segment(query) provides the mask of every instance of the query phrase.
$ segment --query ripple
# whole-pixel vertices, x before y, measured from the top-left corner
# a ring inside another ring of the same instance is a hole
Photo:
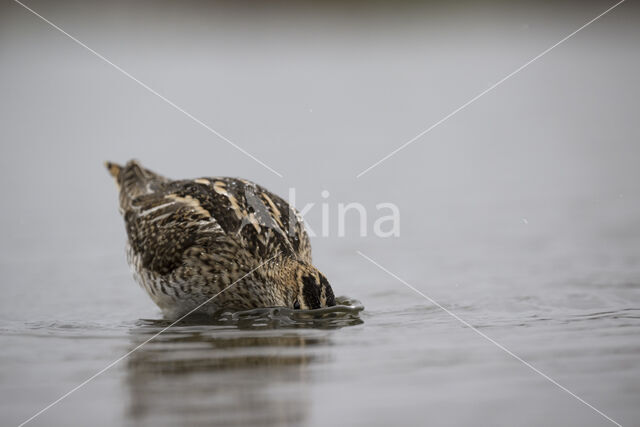
[[[337,297],[335,306],[309,310],[296,310],[284,307],[259,308],[255,309],[240,311],[219,310],[212,315],[194,314],[180,321],[178,327],[189,327],[205,325],[228,327],[247,330],[298,328],[333,329],[362,324],[362,320],[359,313],[365,309],[360,301],[346,297]],[[166,327],[172,324],[172,321],[164,319],[160,320],[142,319],[139,326]]]
[[[569,318],[569,321],[600,320],[598,319],[640,319],[640,308],[625,308],[623,309],[608,311],[602,311],[590,313],[574,315]]]
[[[499,327],[497,328],[512,327],[526,327],[543,324],[554,324],[563,325],[578,324],[588,322],[599,322],[600,327],[605,322],[610,321],[617,326],[623,325],[617,321],[631,320],[634,323],[640,318],[640,308],[622,308],[617,310],[590,312],[581,313],[547,312],[543,315],[536,312],[530,312],[524,313],[516,318],[510,314],[500,313],[487,314],[479,318],[472,319],[471,323],[478,329]]]
[[[364,323],[359,314],[365,309],[360,301],[346,297],[337,297],[336,306],[312,310],[295,310],[283,307],[262,308],[243,311],[220,310],[212,315],[196,314],[187,317],[172,328],[183,330],[190,328],[198,328],[204,326],[216,326],[222,328],[249,330],[306,328],[325,329],[335,329]],[[0,334],[7,335],[42,337],[87,338],[119,338],[127,335],[132,328],[138,328],[143,331],[153,333],[172,324],[174,320],[162,319],[146,319],[113,321],[113,319],[103,322],[71,320],[55,320],[20,322],[6,322],[0,326]]]

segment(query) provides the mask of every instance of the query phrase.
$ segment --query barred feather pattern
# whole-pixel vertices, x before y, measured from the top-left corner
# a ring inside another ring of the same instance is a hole
[[[310,308],[335,304],[332,290],[326,278],[312,265],[311,246],[300,214],[283,199],[254,183],[243,179],[224,177],[212,177],[173,181],[144,168],[137,161],[130,161],[124,167],[107,162],[107,169],[115,179],[120,191],[119,201],[128,236],[127,259],[136,280],[166,315],[173,317],[192,310],[237,281],[229,291],[224,291],[201,310],[208,313],[221,307],[232,307],[240,309],[273,306],[284,306]]]

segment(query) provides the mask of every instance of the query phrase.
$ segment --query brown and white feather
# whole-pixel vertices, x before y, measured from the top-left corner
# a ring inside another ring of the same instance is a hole
[[[257,269],[233,286],[233,290],[220,294],[206,312],[222,307],[251,308],[269,306],[298,306],[305,308],[335,304],[332,291],[326,279],[312,265],[310,241],[299,213],[283,199],[255,183],[242,179],[223,177],[211,177],[173,181],[144,168],[134,160],[122,167],[110,162],[106,165],[119,187],[120,210],[124,219],[128,237],[127,258],[137,281],[165,313],[172,316],[185,312],[202,303],[253,270]],[[273,261],[259,268],[265,261],[275,257]]]

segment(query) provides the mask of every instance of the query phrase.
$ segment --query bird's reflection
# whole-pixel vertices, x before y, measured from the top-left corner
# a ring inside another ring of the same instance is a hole
[[[328,332],[313,330],[247,330],[211,325],[188,325],[171,328],[133,353],[128,360],[126,384],[131,396],[128,415],[133,425],[235,425],[257,424],[265,425],[299,423],[305,419],[310,403],[306,385],[309,364],[328,358]],[[147,322],[132,331],[132,349],[163,328],[162,322]]]

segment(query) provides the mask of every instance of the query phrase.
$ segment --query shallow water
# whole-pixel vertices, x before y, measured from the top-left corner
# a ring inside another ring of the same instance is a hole
[[[560,425],[593,426],[614,424],[498,347],[496,342],[624,426],[640,425],[640,150],[636,100],[640,98],[639,5],[629,1],[359,180],[354,175],[610,6],[596,3],[489,3],[471,7],[407,4],[400,10],[299,10],[292,16],[275,7],[254,15],[243,9],[194,3],[191,8],[116,6],[111,2],[79,2],[67,7],[34,0],[28,4],[285,175],[278,178],[13,4],[0,5],[1,177],[4,204],[0,214],[0,425],[17,425],[130,351],[130,355],[32,421],[31,425],[327,425]],[[249,177],[284,197],[295,185],[298,206],[315,202],[306,219],[319,236],[312,239],[314,260],[348,308],[319,312],[320,316],[280,309],[223,314],[216,319],[191,318],[140,346],[170,324],[131,278],[124,257],[124,227],[117,211],[116,190],[101,162],[133,158],[174,178],[220,175]],[[377,202],[394,202],[401,210],[400,238],[380,238],[371,235]],[[337,202],[361,202],[369,212],[368,237],[361,237],[355,216],[348,219],[346,236],[337,235]],[[357,254],[358,250],[478,330],[481,335]],[[327,236],[322,237],[321,203],[326,203],[331,216]]]
[[[328,307],[312,310],[295,310],[285,307],[261,308],[242,311],[231,311],[223,309],[211,315],[191,315],[177,323],[181,326],[192,325],[207,325],[224,326],[239,329],[257,330],[266,329],[306,328],[331,329],[362,324],[359,314],[365,307],[358,301],[342,296],[336,298],[336,306]],[[171,326],[175,321],[167,320],[143,320],[150,326],[163,328]]]

